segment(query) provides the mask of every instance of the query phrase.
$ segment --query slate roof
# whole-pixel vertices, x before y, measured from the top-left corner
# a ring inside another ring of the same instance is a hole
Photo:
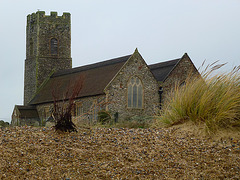
[[[125,56],[93,64],[70,69],[64,70],[54,73],[46,83],[42,85],[34,97],[28,105],[33,105],[51,102],[53,102],[53,93],[57,98],[62,99],[68,90],[70,95],[74,86],[78,80],[83,79],[83,85],[81,90],[77,98],[87,97],[91,96],[102,95],[104,94],[104,89],[108,84],[114,77],[125,63],[132,55],[127,55],[129,56]],[[177,64],[182,58],[177,59],[149,65],[151,71],[155,77],[157,81],[164,81]],[[67,99],[70,97],[65,97],[63,98]]]
[[[83,79],[83,85],[79,95],[78,94],[77,98],[104,94],[104,89],[117,73],[128,59],[129,59],[131,55],[127,55],[129,56],[125,56],[105,61],[93,64],[75,68],[61,71],[54,73],[47,82],[43,85],[35,96],[29,104],[34,105],[49,102],[53,102],[53,97],[52,95],[54,90],[54,95],[60,98],[69,90],[71,93],[71,88],[79,79]]]
[[[181,59],[181,58],[173,60],[163,62],[150,65],[149,66],[149,67],[151,71],[155,77],[157,81],[164,81],[167,77],[169,74],[174,68]]]
[[[37,110],[35,106],[26,106],[16,105],[16,108],[19,110],[20,114],[20,118],[38,118],[39,116]]]

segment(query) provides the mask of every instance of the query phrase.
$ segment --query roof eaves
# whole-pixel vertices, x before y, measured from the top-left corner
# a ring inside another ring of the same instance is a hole
[[[19,109],[29,109],[33,110],[37,108],[34,106],[27,106],[21,105],[17,105],[15,106]]]
[[[100,93],[98,94],[91,95],[85,96],[83,96],[75,98],[75,100],[83,98],[92,97],[96,96],[105,95],[105,93]],[[33,105],[33,106],[49,103],[54,103],[54,100],[51,100],[47,101],[43,101],[39,103],[38,102],[31,105]],[[57,100],[57,102],[63,101],[67,101],[70,99],[68,98],[64,99]]]

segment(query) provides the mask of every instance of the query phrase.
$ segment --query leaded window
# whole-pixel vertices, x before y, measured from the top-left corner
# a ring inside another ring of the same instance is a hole
[[[131,108],[143,108],[143,86],[140,79],[137,77],[135,76],[131,78],[130,79],[128,83],[128,107]]]
[[[83,115],[83,107],[81,103],[77,103],[76,106],[76,110],[75,108],[76,112],[76,117],[79,117]]]
[[[56,38],[52,38],[50,42],[50,51],[51,55],[57,55],[58,53],[58,40]]]

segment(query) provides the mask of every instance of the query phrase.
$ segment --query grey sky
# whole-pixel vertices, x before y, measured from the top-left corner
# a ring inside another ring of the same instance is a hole
[[[218,60],[222,62],[228,62],[229,68],[240,64],[240,0],[66,0],[43,0],[39,1],[27,0],[0,0],[0,66],[0,118],[6,121],[10,121],[11,114],[15,104],[23,104],[23,97],[25,48],[26,44],[25,40],[26,16],[38,10],[45,11],[48,16],[51,11],[57,11],[59,16],[64,12],[70,12],[72,16],[72,49],[73,67],[79,66],[113,58],[126,55],[133,53],[136,47],[142,55],[146,62],[150,64],[181,57],[186,51],[198,68],[205,59],[209,63]]]

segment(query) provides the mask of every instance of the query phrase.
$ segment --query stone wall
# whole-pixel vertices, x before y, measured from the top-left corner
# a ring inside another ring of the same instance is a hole
[[[30,126],[34,126],[36,127],[40,125],[39,123],[39,119],[37,118],[21,118],[17,119],[13,118],[12,121],[11,126],[26,126],[24,125]]]
[[[171,91],[175,86],[177,82],[178,85],[182,85],[184,84],[186,79],[188,76],[192,77],[195,75],[200,76],[199,72],[198,71],[187,54],[184,54],[184,55],[176,66],[166,79],[162,84],[163,89],[162,100],[163,103],[165,98],[166,100],[166,97]]]
[[[33,118],[19,117],[21,116],[17,113],[13,113],[11,119],[11,126],[26,126],[24,125],[31,126],[38,126],[40,125],[39,121],[40,123],[40,119],[36,117],[34,118]]]
[[[81,103],[82,109],[83,107],[81,116],[76,117],[76,108],[74,108],[72,112],[73,117],[73,122],[78,125],[82,125],[87,124],[89,125],[96,124],[97,120],[97,112],[101,110],[101,109],[105,109],[106,105],[105,95],[101,95],[97,96],[85,97],[80,99],[76,99],[75,102],[76,105],[80,105]],[[47,104],[37,105],[37,109],[40,119],[40,123],[41,125],[45,125],[46,123],[46,121],[50,116],[53,111],[53,103],[45,103]]]
[[[36,66],[37,61],[32,58],[29,58],[25,60],[25,64],[24,81],[24,105],[28,105],[27,104],[31,99],[35,93],[36,91],[36,86],[37,82],[36,75],[36,70],[37,64]]]
[[[73,112],[74,116],[73,117],[73,122],[77,125],[81,126],[82,125],[93,125],[97,123],[98,113],[101,110],[105,110],[106,108],[106,100],[105,95],[101,95],[97,96],[94,96],[82,98],[75,101],[76,106],[77,105],[81,105],[83,109],[82,108],[82,112],[80,116],[76,116],[76,109],[75,107],[75,112]]]
[[[113,80],[107,87],[105,90],[106,96],[106,101],[110,103],[107,107],[107,110],[113,114],[118,113],[119,120],[125,120],[134,115],[141,116],[149,116],[154,115],[156,109],[159,105],[158,84],[153,75],[146,64],[144,60],[138,52],[137,49]],[[143,85],[143,108],[127,108],[127,86],[129,79],[134,76],[137,76],[141,81]]]
[[[40,124],[41,126],[45,126],[46,122],[46,120],[50,117],[53,110],[53,103],[46,103],[44,104],[38,105],[36,106],[39,116],[40,120]]]

